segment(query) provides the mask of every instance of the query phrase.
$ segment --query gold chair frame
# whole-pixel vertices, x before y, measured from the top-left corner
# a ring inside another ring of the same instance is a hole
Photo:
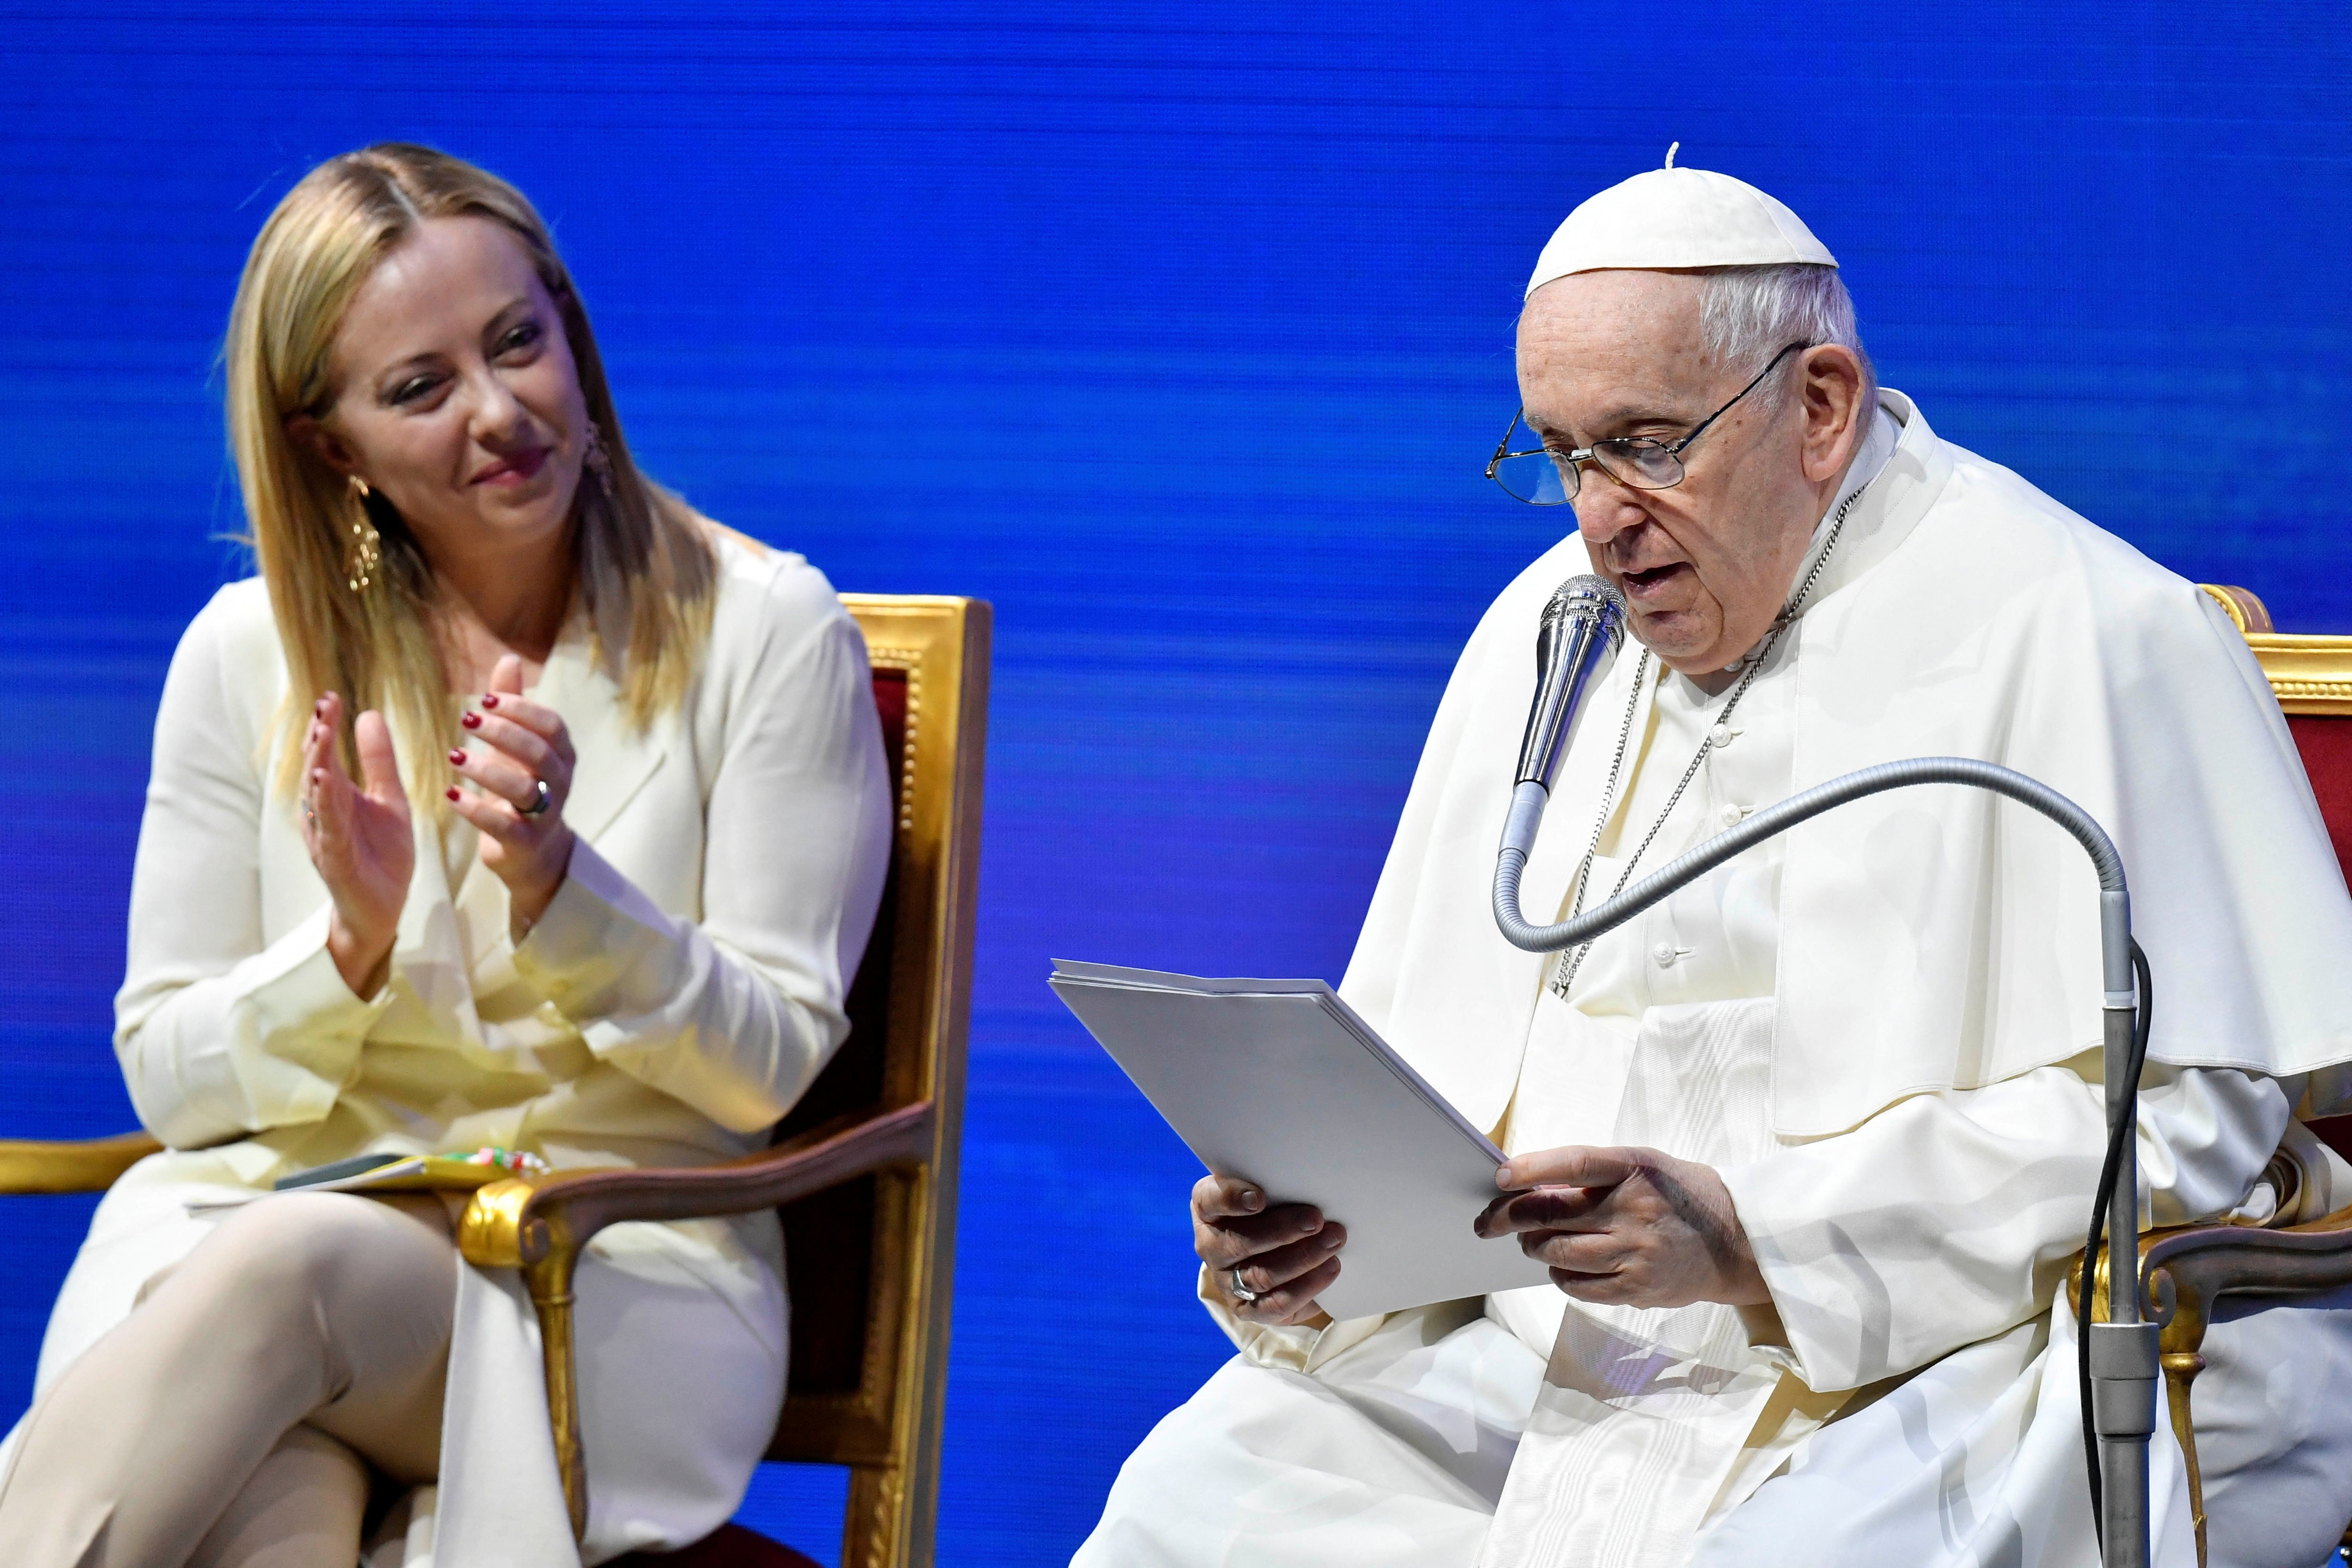
[[[965,598],[844,594],[843,601],[863,629],[875,671],[903,678],[906,700],[889,891],[869,954],[886,956],[887,983],[877,988],[880,1100],[806,1126],[788,1117],[770,1150],[710,1168],[586,1170],[496,1183],[474,1194],[459,1223],[459,1249],[473,1265],[520,1269],[540,1320],[551,1425],[575,1536],[586,1527],[589,1478],[580,1434],[572,1287],[580,1253],[606,1225],[784,1209],[788,1235],[799,1207],[863,1177],[873,1177],[871,1265],[862,1279],[866,1321],[850,1389],[788,1394],[769,1458],[847,1465],[852,1473],[842,1552],[843,1568],[926,1568],[931,1563],[945,1392],[969,1000],[976,903],[992,618],[988,603]],[[0,1141],[0,1194],[99,1192],[162,1145],[143,1132],[89,1142]]]

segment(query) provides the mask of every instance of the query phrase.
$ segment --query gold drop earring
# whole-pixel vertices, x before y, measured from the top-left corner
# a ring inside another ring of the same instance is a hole
[[[373,491],[365,480],[355,474],[349,478],[353,507],[351,528],[352,537],[345,559],[349,591],[356,594],[368,589],[381,565],[381,535],[370,517],[366,503]]]

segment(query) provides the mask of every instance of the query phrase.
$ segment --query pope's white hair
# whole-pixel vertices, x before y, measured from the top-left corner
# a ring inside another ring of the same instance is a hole
[[[1790,343],[1842,345],[1853,350],[1863,363],[1865,397],[1876,391],[1874,370],[1859,337],[1853,301],[1836,267],[1811,264],[1712,267],[1702,270],[1702,326],[1704,347],[1717,364],[1741,375],[1755,375],[1770,357]]]

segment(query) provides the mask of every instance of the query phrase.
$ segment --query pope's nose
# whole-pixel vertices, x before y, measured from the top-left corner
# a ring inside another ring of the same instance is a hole
[[[1652,520],[1644,508],[1621,497],[1595,497],[1590,506],[1580,499],[1577,506],[1578,530],[1588,544],[1598,549],[1613,547],[1622,552],[1627,546],[1638,544],[1640,533]]]

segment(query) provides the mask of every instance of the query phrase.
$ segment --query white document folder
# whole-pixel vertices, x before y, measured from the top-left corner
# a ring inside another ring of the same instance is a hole
[[[1547,1267],[1526,1257],[1514,1239],[1480,1239],[1473,1220],[1498,1193],[1494,1173],[1506,1156],[1391,1050],[1320,979],[1212,979],[1059,960],[1049,984],[1211,1172],[1256,1183],[1273,1203],[1309,1202],[1348,1228],[1339,1279],[1319,1299],[1334,1318],[1348,1319],[1549,1282]]]

